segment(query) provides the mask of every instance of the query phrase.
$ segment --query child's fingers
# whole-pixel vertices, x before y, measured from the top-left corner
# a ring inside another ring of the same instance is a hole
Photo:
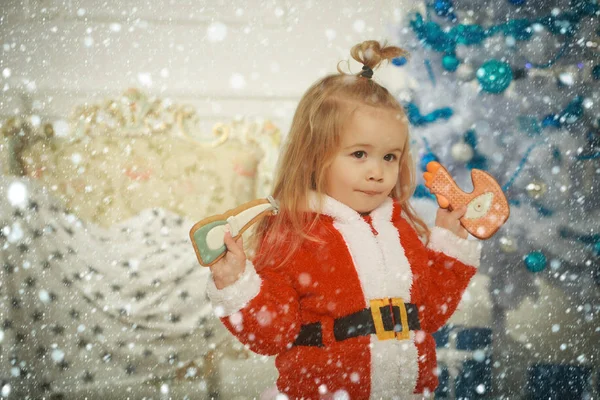
[[[224,234],[224,243],[226,246],[228,251],[232,251],[232,252],[236,249],[237,245],[231,234],[227,229]]]
[[[224,237],[224,242],[226,246],[228,251],[229,251],[234,255],[238,257],[244,257],[243,246],[242,248],[239,244],[239,238],[238,241],[234,240],[229,231],[226,231]]]
[[[455,210],[451,211],[451,216],[455,219],[459,219],[465,214],[467,210],[467,206],[465,205],[462,206]]]

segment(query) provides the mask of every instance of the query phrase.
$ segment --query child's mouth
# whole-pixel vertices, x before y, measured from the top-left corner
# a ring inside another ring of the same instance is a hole
[[[371,191],[359,191],[367,195],[372,196],[378,195],[382,193],[381,192]]]

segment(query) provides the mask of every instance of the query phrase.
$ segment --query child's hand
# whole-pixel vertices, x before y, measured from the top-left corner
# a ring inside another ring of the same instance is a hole
[[[466,212],[467,208],[466,204],[460,208],[452,211],[441,208],[438,209],[436,217],[435,225],[439,227],[444,228],[452,232],[456,235],[464,239],[468,238],[468,233],[466,229],[461,225],[459,220]]]
[[[214,282],[217,289],[222,289],[236,282],[243,273],[244,273],[246,261],[246,256],[243,247],[243,240],[241,235],[237,240],[233,239],[228,229],[227,228],[224,238],[224,242],[227,248],[227,251],[224,257],[223,257],[211,266],[210,266]]]

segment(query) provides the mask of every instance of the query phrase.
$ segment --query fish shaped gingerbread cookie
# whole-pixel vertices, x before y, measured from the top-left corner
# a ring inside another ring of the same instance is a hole
[[[427,172],[424,173],[425,185],[435,196],[440,207],[452,210],[467,204],[467,211],[460,220],[462,226],[471,234],[480,239],[487,239],[494,235],[497,231],[508,219],[510,212],[508,202],[500,186],[491,175],[481,170],[473,169],[471,175],[474,189],[471,193],[467,193],[460,189],[446,169],[439,162],[432,161],[427,164]]]

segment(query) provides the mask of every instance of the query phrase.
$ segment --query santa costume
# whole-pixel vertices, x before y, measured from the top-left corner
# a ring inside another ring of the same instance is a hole
[[[256,353],[275,356],[279,376],[276,388],[291,399],[317,399],[334,397],[356,399],[403,399],[422,398],[437,387],[435,343],[432,334],[445,324],[456,308],[479,263],[481,247],[478,242],[460,238],[448,230],[438,227],[432,229],[429,243],[426,247],[402,214],[400,205],[390,198],[365,217],[332,197],[325,196],[318,221],[309,233],[321,239],[320,243],[305,241],[282,268],[274,268],[285,255],[259,250],[254,262],[248,261],[243,275],[233,284],[219,291],[210,279],[208,293],[216,313],[228,329],[243,343]]]

